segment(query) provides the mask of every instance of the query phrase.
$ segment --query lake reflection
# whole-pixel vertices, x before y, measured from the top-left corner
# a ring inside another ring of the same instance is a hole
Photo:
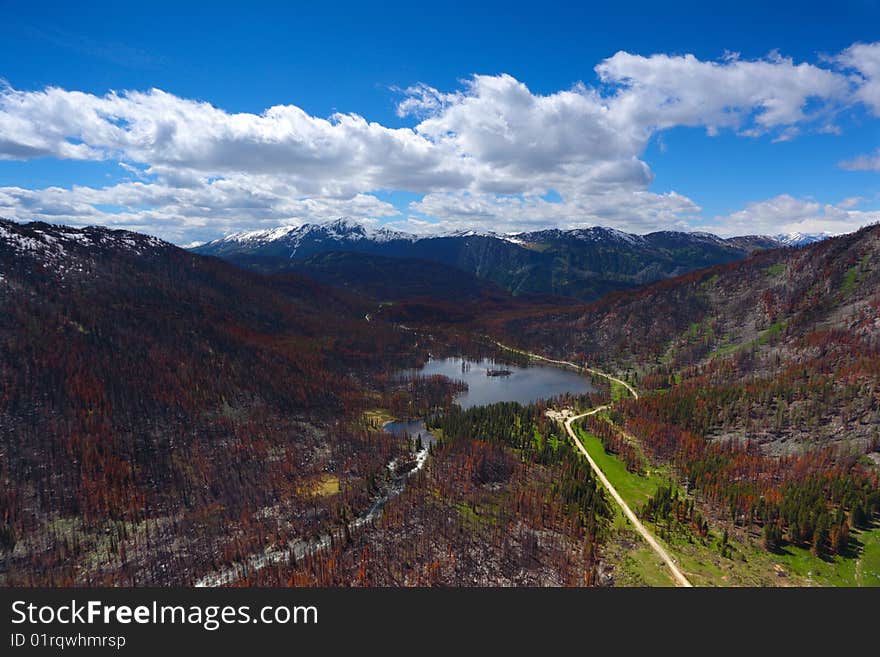
[[[456,397],[456,401],[463,409],[505,401],[515,401],[524,405],[563,394],[584,394],[596,391],[587,378],[572,371],[551,366],[535,364],[525,368],[484,359],[476,361],[455,357],[429,360],[423,368],[408,373],[426,376],[441,374],[453,379],[465,381],[470,389]],[[503,369],[512,372],[509,376],[486,376],[489,369]]]

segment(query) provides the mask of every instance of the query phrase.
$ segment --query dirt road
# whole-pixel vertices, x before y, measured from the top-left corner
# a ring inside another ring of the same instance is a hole
[[[623,380],[596,369],[584,366],[580,366],[571,362],[547,358],[542,356],[521,350],[508,346],[496,341],[493,342],[498,346],[512,352],[527,356],[531,358],[572,368],[579,371],[585,371],[598,376],[602,377],[619,384],[626,388],[633,398],[638,399],[639,396],[636,390],[627,382]]]
[[[648,544],[668,567],[677,585],[683,587],[693,587],[689,581],[676,565],[674,560],[665,549],[654,537],[638,518],[608,479],[587,451],[572,428],[572,422],[607,409],[610,405],[603,405],[595,408],[585,413],[566,417],[557,413],[556,417],[563,422],[567,432],[579,450],[586,458],[595,474],[617,503],[627,518]],[[616,377],[592,368],[579,366],[570,362],[548,358],[506,346],[501,343],[495,343],[505,349],[543,361],[571,367],[580,371],[586,371],[622,385],[638,400],[638,393],[630,384]]]
[[[581,453],[585,456],[594,472],[622,510],[624,514],[639,533],[664,562],[670,570],[677,585],[684,587],[691,587],[692,585],[676,565],[673,559],[640,521],[635,514],[613,486],[582,444],[572,427],[574,421],[607,409],[609,406],[600,406],[586,413],[570,417],[564,421],[564,425],[569,435]]]

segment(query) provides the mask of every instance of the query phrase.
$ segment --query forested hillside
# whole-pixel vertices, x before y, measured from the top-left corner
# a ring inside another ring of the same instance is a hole
[[[413,336],[380,321],[364,321],[367,306],[294,274],[266,278],[213,259],[196,256],[148,236],[103,230],[0,222],[0,480],[0,582],[8,584],[60,584],[103,582],[135,584],[185,582],[215,561],[263,543],[277,534],[312,532],[347,506],[362,507],[373,493],[370,477],[382,470],[398,446],[388,437],[352,425],[368,403],[369,378],[413,360]],[[312,489],[330,473],[342,491],[334,497],[315,497]]]
[[[670,464],[715,516],[748,535],[760,533],[770,549],[783,542],[810,547],[818,555],[849,550],[849,531],[870,524],[871,515],[880,509],[878,478],[880,424],[880,225],[851,234],[801,248],[762,252],[743,262],[711,268],[630,292],[615,294],[586,307],[501,321],[499,330],[506,339],[548,354],[579,359],[625,373],[643,393],[638,400],[622,399],[610,418],[633,437],[654,462]]]
[[[409,300],[422,299],[428,301],[464,303],[502,301],[511,295],[499,286],[460,269],[434,261],[380,256],[353,252],[325,252],[314,254],[302,260],[283,259],[266,261],[258,256],[245,256],[230,258],[230,262],[242,267],[267,272],[280,271],[297,273],[314,280],[364,298],[379,301]]]

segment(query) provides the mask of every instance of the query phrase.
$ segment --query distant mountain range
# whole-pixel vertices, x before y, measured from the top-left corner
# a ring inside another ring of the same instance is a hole
[[[353,252],[393,258],[405,258],[446,264],[497,284],[514,294],[547,294],[591,300],[615,290],[630,288],[709,266],[741,260],[756,251],[789,245],[784,239],[761,236],[722,238],[708,233],[665,231],[636,235],[609,228],[597,227],[567,230],[552,229],[511,235],[488,232],[464,231],[424,236],[368,226],[345,218],[330,222],[238,233],[192,248],[194,253],[217,256],[254,269],[279,271],[293,269],[309,275],[308,259],[316,254],[334,252]],[[814,236],[785,236],[794,245]],[[322,272],[327,273],[326,261],[321,263]],[[386,266],[394,267],[396,263],[386,262]]]

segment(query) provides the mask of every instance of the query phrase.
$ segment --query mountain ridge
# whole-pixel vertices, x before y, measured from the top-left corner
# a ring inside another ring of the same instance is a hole
[[[508,234],[467,230],[423,236],[364,225],[345,218],[320,224],[307,224],[238,233],[195,247],[193,253],[231,259],[249,256],[254,267],[258,257],[303,260],[319,253],[348,251],[387,257],[411,258],[444,263],[495,283],[515,295],[544,294],[588,300],[596,299],[612,291],[629,288],[682,274],[702,267],[740,260],[758,250],[781,247],[781,242],[765,236],[745,236],[726,238],[701,232],[661,231],[640,235],[602,227],[545,230]]]
[[[415,233],[378,226],[343,216],[333,220],[282,225],[277,227],[234,232],[217,239],[196,243],[186,248],[195,252],[210,248],[218,250],[225,244],[262,244],[301,237],[310,233],[321,232],[340,239],[384,241],[401,240],[413,242],[432,239],[478,237],[490,237],[516,244],[528,244],[548,238],[566,236],[582,240],[613,239],[630,242],[640,242],[664,235],[678,235],[722,243],[749,241],[762,241],[769,245],[791,245],[814,242],[831,237],[831,233],[803,233],[797,232],[772,235],[750,234],[725,238],[707,231],[687,231],[661,230],[640,234],[600,225],[571,228],[549,228],[530,231],[500,232],[488,230],[460,229],[422,233]]]

